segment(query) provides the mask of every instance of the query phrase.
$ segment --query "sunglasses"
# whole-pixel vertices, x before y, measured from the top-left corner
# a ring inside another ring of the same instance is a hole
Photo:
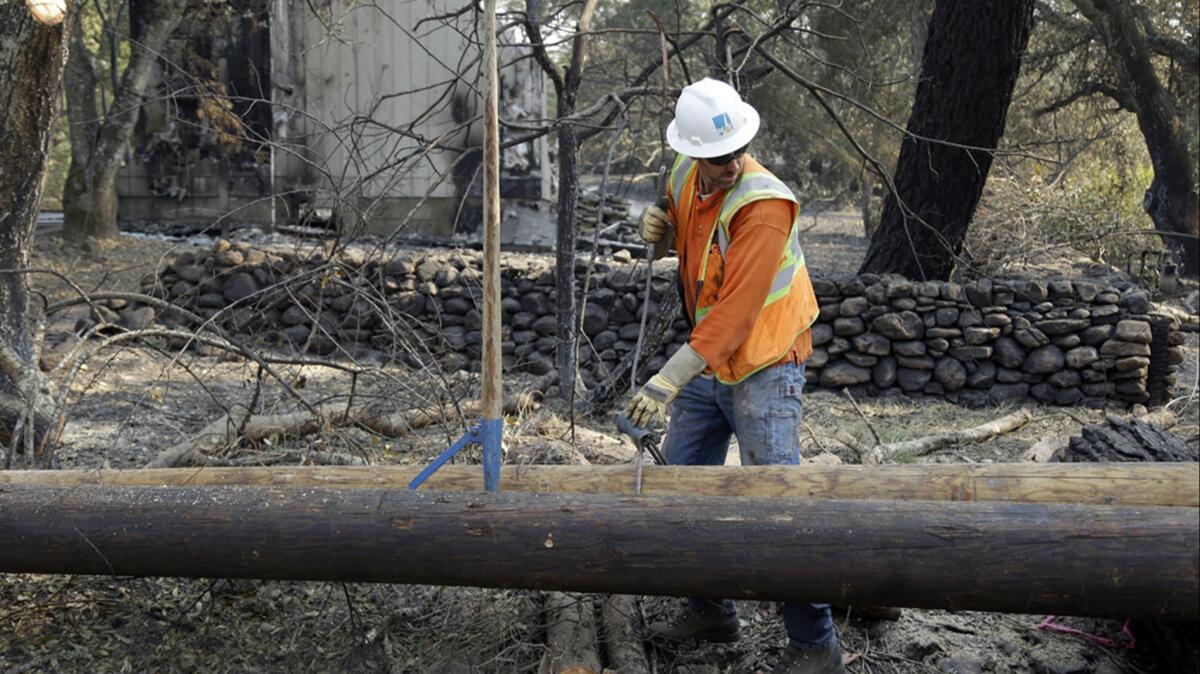
[[[746,153],[748,146],[743,146],[743,147],[730,153],[710,158],[704,158],[704,161],[713,166],[724,166],[741,157]]]

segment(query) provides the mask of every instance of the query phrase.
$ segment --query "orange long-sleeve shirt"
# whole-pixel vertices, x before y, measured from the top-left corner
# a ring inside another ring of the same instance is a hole
[[[708,362],[710,373],[727,360],[749,335],[768,295],[786,244],[796,205],[784,199],[767,199],[753,202],[739,209],[730,223],[731,240],[725,259],[724,274],[718,298],[702,321],[692,329],[689,345]],[[677,207],[691,209],[688,231],[675,231],[675,248],[679,255],[679,266],[688,316],[695,316],[696,286],[711,231],[720,209],[725,192],[718,192],[702,199],[698,197]],[[779,362],[804,362],[812,353],[812,336],[808,329],[798,336],[791,349]],[[673,203],[668,214],[672,222],[679,223]]]

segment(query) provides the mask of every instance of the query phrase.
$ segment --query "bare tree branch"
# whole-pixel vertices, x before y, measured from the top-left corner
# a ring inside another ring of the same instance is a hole
[[[1070,94],[1034,110],[1034,115],[1043,116],[1058,111],[1081,99],[1087,98],[1099,94],[1109,97],[1118,104],[1118,109],[1132,112],[1136,111],[1128,91],[1100,82],[1088,82]]]

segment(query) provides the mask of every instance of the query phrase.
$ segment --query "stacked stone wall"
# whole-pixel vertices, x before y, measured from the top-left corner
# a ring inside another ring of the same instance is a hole
[[[816,350],[809,366],[822,387],[862,386],[877,393],[897,388],[905,392],[943,395],[959,403],[982,405],[1033,398],[1044,403],[1063,405],[1102,405],[1107,399],[1144,404],[1152,399],[1148,383],[1153,377],[1169,388],[1183,354],[1176,348],[1184,339],[1169,319],[1152,316],[1149,295],[1135,285],[1115,286],[1066,279],[999,282],[983,279],[964,284],[949,282],[913,282],[899,277],[862,275],[839,282],[821,278],[814,281],[822,315],[813,329]]]
[[[938,395],[972,406],[1030,399],[1060,405],[1150,402],[1155,384],[1168,388],[1182,359],[1178,326],[1151,314],[1150,298],[1141,288],[1071,280],[994,282],[985,279],[968,283],[914,282],[895,276],[862,275],[842,280],[813,278],[822,312],[812,328],[815,351],[807,366],[810,384],[837,389],[848,387],[875,395],[897,391]],[[373,256],[350,250],[331,260],[320,254],[300,255],[220,242],[210,254],[186,253],[168,261],[158,274],[144,279],[144,291],[187,308],[248,339],[330,355],[340,346],[351,351],[369,348],[395,354],[412,364],[433,358],[448,370],[478,368],[481,319],[481,257],[474,251],[426,251]],[[581,365],[585,384],[599,382],[636,347],[646,266],[625,261],[603,260],[594,266],[588,279],[586,263],[577,267],[577,286],[589,288],[582,323]],[[502,273],[503,353],[505,367],[541,375],[552,371],[556,346],[555,287],[552,262],[537,256],[505,255]],[[688,337],[688,323],[680,316],[668,330],[659,353],[647,359],[645,371],[654,372]],[[111,320],[142,328],[157,317],[148,307],[116,305]],[[659,301],[675,289],[673,262],[656,263],[654,297]],[[174,317],[158,315],[158,322],[172,322]]]

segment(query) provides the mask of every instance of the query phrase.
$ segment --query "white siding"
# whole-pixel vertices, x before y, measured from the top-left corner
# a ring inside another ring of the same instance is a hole
[[[455,127],[449,93],[455,74],[450,68],[460,68],[479,53],[463,38],[473,20],[470,12],[457,20],[461,32],[433,22],[420,26],[420,43],[410,37],[418,20],[458,8],[464,0],[417,0],[399,1],[379,0],[378,6],[356,4],[342,0],[317,0],[312,4],[328,14],[333,30],[306,11],[304,43],[307,47],[304,58],[307,80],[308,145],[314,160],[333,173],[337,181],[344,172],[347,184],[354,176],[368,175],[392,163],[402,163],[365,182],[363,197],[422,197],[448,171],[457,153],[436,151],[426,160],[403,159],[419,147],[418,140],[361,121],[351,124],[356,117],[370,117],[384,125],[405,128],[440,97],[439,109],[412,131],[429,140]],[[433,197],[455,197],[455,187],[447,175],[433,191]],[[460,146],[468,141],[463,133],[445,140],[449,145]],[[433,89],[399,95],[426,86]],[[477,78],[478,70],[473,67],[469,76]]]

